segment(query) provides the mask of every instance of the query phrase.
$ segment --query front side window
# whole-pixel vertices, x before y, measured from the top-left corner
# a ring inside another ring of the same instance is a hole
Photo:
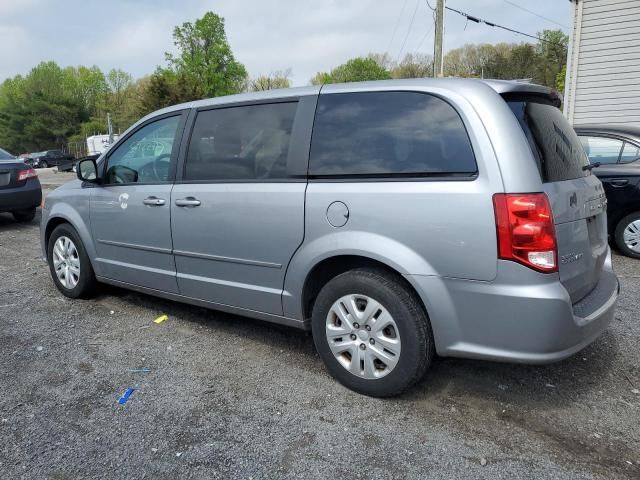
[[[391,176],[396,175],[411,176],[451,174],[471,175],[478,171],[469,138],[461,118],[449,103],[432,95],[415,92],[358,92],[320,95],[313,130],[310,158],[309,173],[314,176],[354,175],[367,176]]]
[[[177,128],[180,121],[180,115],[161,119],[146,125],[137,131],[123,142],[108,158],[105,179],[105,184],[148,183],[161,183],[169,181],[169,168],[173,146],[176,136]]]
[[[620,161],[622,163],[627,163],[635,161],[640,158],[640,148],[633,144],[626,142],[621,154]]]
[[[232,107],[208,110],[199,112],[195,122],[189,146],[184,173],[184,180],[215,181],[219,180],[234,181],[266,179],[283,179],[287,177],[287,161],[292,129],[298,102],[279,103]]]
[[[603,164],[614,164],[618,162],[623,145],[622,141],[610,138],[590,136],[581,136],[580,139],[584,149],[589,159],[592,164],[597,162]]]

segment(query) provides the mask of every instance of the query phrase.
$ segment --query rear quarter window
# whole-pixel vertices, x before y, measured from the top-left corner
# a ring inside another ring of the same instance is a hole
[[[359,92],[320,95],[314,124],[308,173],[312,176],[370,176],[374,177],[444,175],[470,176],[478,171],[469,138],[461,118],[449,103],[432,95],[415,92]]]
[[[518,121],[527,139],[535,160],[543,182],[548,183],[575,179],[588,176],[592,173],[583,169],[589,162],[579,138],[559,109],[543,97],[506,97],[505,99]]]
[[[9,160],[15,158],[11,154],[0,148],[0,160]]]

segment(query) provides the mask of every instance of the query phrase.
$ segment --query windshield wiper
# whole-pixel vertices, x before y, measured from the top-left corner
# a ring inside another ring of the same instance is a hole
[[[594,163],[587,165],[583,166],[582,169],[583,171],[587,171],[587,170],[591,171],[592,169],[597,168],[601,166],[601,163],[599,162],[594,162]]]

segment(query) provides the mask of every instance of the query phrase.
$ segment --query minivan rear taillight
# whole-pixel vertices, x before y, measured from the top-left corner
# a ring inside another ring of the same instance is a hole
[[[33,178],[37,176],[37,174],[35,170],[31,168],[23,170],[22,170],[18,172],[18,176],[17,179],[18,181],[22,181],[26,180],[30,178]]]
[[[552,212],[548,197],[543,193],[531,193],[529,194],[495,194],[493,198],[495,212],[498,247],[498,255],[500,259],[515,261],[535,270],[544,273],[558,272],[556,238]]]

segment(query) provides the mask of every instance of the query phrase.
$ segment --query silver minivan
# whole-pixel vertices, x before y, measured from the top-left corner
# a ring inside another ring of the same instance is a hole
[[[317,350],[331,375],[349,388],[371,396],[395,396],[424,375],[434,355],[541,364],[560,360],[582,349],[602,333],[612,319],[620,285],[612,269],[606,226],[606,201],[600,181],[593,175],[580,141],[559,110],[559,98],[550,89],[522,83],[465,79],[419,79],[317,86],[213,98],[163,109],[138,121],[99,160],[84,160],[78,165],[78,178],[49,194],[42,214],[41,242],[55,285],[70,298],[88,296],[100,282],[180,301],[312,331]]]

